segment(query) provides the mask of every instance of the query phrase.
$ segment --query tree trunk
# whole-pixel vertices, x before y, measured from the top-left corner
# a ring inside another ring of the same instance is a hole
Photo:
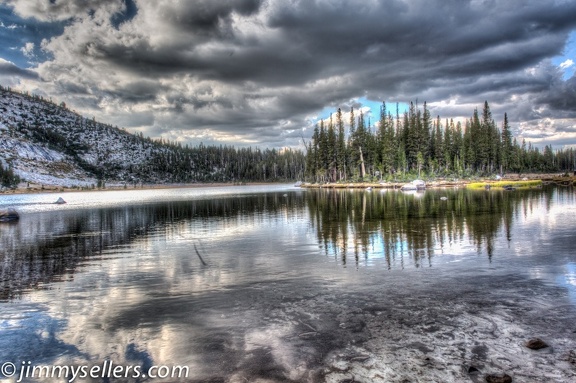
[[[362,148],[360,146],[359,150],[360,154],[361,170],[361,176],[362,180],[364,180],[365,174],[365,166],[363,156]]]

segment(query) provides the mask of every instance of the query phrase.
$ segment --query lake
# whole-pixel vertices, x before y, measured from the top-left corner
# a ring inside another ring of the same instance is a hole
[[[422,193],[407,193],[391,190],[304,190],[287,185],[262,185],[0,196],[0,207],[14,206],[22,215],[18,223],[0,224],[0,362],[4,376],[15,382],[24,373],[22,381],[42,381],[21,371],[34,366],[98,366],[106,363],[148,370],[152,366],[187,366],[188,377],[157,379],[128,376],[118,379],[95,377],[93,381],[278,382],[484,382],[487,374],[508,374],[517,382],[576,382],[576,261],[575,242],[576,194],[574,188],[552,187],[511,191],[428,190]],[[542,338],[550,347],[531,351],[524,345],[531,338]],[[65,206],[52,204],[60,195],[68,202]]]

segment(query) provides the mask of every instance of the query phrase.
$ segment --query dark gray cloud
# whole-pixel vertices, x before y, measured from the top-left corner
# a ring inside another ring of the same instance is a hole
[[[566,81],[557,81],[553,82],[546,92],[543,92],[542,96],[537,99],[539,105],[545,104],[549,106],[551,111],[549,117],[555,117],[553,116],[568,118],[576,118],[576,77],[572,77]]]
[[[75,97],[80,97],[83,106],[92,105],[87,112],[105,120],[110,115],[133,126],[156,135],[178,136],[192,141],[199,137],[216,141],[257,143],[274,146],[298,145],[300,135],[311,135],[311,127],[322,109],[348,107],[360,98],[392,102],[427,101],[433,112],[444,118],[468,117],[488,99],[497,120],[507,111],[516,132],[543,131],[553,134],[569,131],[576,123],[575,78],[564,80],[562,69],[552,64],[553,57],[562,55],[570,34],[576,29],[576,3],[567,1],[538,2],[482,0],[386,1],[303,0],[159,1],[127,0],[58,0],[53,6],[44,1],[0,0],[18,15],[38,20],[70,20],[62,33],[46,37],[41,47],[51,57],[32,69],[44,80],[42,84],[31,84],[61,98],[71,94],[68,104],[73,105]],[[553,128],[544,119],[559,119]]]
[[[13,63],[0,58],[0,78],[7,77],[17,77],[27,79],[31,79],[36,80],[40,78],[37,73],[33,71],[21,68],[17,66]]]
[[[166,12],[163,16],[174,24],[175,28],[189,32],[197,36],[228,38],[235,36],[232,30],[230,15],[235,12],[243,16],[249,16],[259,10],[262,0],[234,0],[224,1],[202,0],[197,0],[193,2],[189,2],[183,6],[167,7]]]

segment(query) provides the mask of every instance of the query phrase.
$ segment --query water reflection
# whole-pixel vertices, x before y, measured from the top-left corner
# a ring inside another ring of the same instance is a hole
[[[43,212],[23,216],[19,223],[0,225],[0,258],[2,262],[0,288],[0,299],[11,299],[31,288],[38,288],[48,283],[72,279],[78,264],[88,259],[95,261],[130,253],[129,245],[136,241],[149,241],[159,237],[174,241],[182,240],[184,232],[195,234],[187,239],[205,239],[233,231],[240,232],[242,228],[261,223],[266,220],[293,219],[300,217],[304,202],[303,193],[276,193],[183,202],[168,202],[155,204],[131,205],[119,208],[80,210],[67,210],[59,212]]]
[[[479,254],[485,253],[490,260],[494,253],[494,239],[503,231],[507,239],[511,240],[514,217],[520,212],[527,214],[540,199],[544,199],[549,209],[554,189],[538,190],[525,190],[513,192],[471,191],[460,189],[427,191],[423,193],[404,193],[395,191],[367,192],[360,193],[343,190],[322,190],[310,192],[307,207],[319,240],[327,254],[339,259],[343,265],[352,262],[357,265],[378,258],[384,258],[388,268],[398,267],[403,268],[408,261],[415,266],[432,266],[434,255],[446,253],[457,254],[473,246]]]
[[[576,200],[572,189],[546,189],[509,192],[471,192],[463,190],[435,190],[413,195],[392,191],[280,191],[185,201],[180,200],[89,209],[71,209],[24,214],[16,225],[0,225],[0,259],[2,267],[2,301],[0,305],[0,361],[30,360],[36,363],[98,363],[111,359],[117,364],[160,364],[189,366],[194,375],[185,381],[241,382],[245,381],[298,382],[345,381],[415,381],[424,376],[429,381],[467,381],[463,366],[474,364],[480,369],[499,369],[504,358],[529,378],[533,364],[522,346],[522,338],[545,332],[559,356],[570,346],[562,342],[576,312],[566,295],[575,293],[574,280],[573,232],[570,223]],[[565,366],[552,359],[538,365],[551,376],[566,374]],[[460,258],[471,262],[450,263]],[[552,306],[555,312],[541,315]]]
[[[130,244],[137,240],[147,241],[158,236],[176,242],[184,238],[201,240],[221,236],[240,239],[244,228],[284,219],[299,224],[308,222],[325,254],[345,266],[371,264],[376,260],[383,260],[388,269],[410,267],[431,267],[435,256],[467,254],[473,249],[479,254],[485,254],[489,260],[494,256],[494,240],[500,233],[511,241],[513,221],[521,215],[526,218],[536,206],[545,206],[548,211],[558,190],[549,188],[542,190],[527,190],[511,192],[473,192],[465,190],[437,190],[414,194],[391,191],[364,192],[345,190],[310,190],[303,192],[260,194],[189,201],[180,201],[106,208],[41,212],[24,215],[18,224],[0,225],[0,257],[2,261],[0,289],[0,299],[11,299],[32,288],[38,288],[48,283],[71,279],[79,263],[89,260],[95,261],[130,253]],[[563,198],[574,198],[573,194],[568,193]],[[300,244],[307,243],[304,237]]]

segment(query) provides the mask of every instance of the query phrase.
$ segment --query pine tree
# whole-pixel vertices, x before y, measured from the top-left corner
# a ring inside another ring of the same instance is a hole
[[[358,123],[356,133],[355,146],[358,150],[360,170],[360,176],[363,181],[366,175],[364,153],[366,150],[367,145],[366,144],[367,140],[366,139],[366,132],[364,116],[362,110],[360,110],[360,114],[358,118]]]
[[[437,116],[434,128],[434,139],[430,141],[433,142],[433,147],[434,151],[432,153],[433,158],[438,167],[443,167],[445,163],[444,152],[444,143],[442,131],[442,125],[440,120],[440,116]]]
[[[338,132],[337,139],[337,166],[338,176],[339,180],[346,180],[347,164],[347,153],[345,131],[343,119],[342,112],[340,108],[338,108],[336,119],[336,123]]]
[[[505,113],[502,127],[501,150],[501,162],[502,166],[501,169],[501,173],[505,172],[512,168],[513,158],[513,147],[512,136],[509,125],[508,120],[507,114]]]
[[[444,167],[445,173],[453,169],[453,164],[452,162],[455,155],[456,155],[455,150],[455,146],[453,141],[454,129],[454,125],[451,119],[450,123],[446,120],[442,145],[442,151],[444,155]]]
[[[396,152],[395,134],[392,117],[387,111],[385,102],[383,102],[380,113],[380,147],[382,171],[391,174],[394,168],[394,160]]]
[[[20,177],[16,175],[10,167],[4,168],[6,167],[3,167],[1,161],[0,164],[0,186],[2,187],[9,188],[13,188],[17,186],[20,181]]]
[[[337,139],[334,125],[333,123],[332,114],[330,114],[329,123],[327,132],[326,143],[326,148],[328,155],[328,169],[327,167],[329,181],[333,182],[337,180],[337,165],[338,161],[337,156]]]
[[[403,132],[404,134],[404,144],[406,155],[407,164],[409,168],[414,168],[417,160],[417,154],[419,150],[419,136],[417,120],[417,115],[415,105],[411,101],[410,105],[409,110],[404,116]]]
[[[309,141],[307,146],[306,161],[306,173],[307,177],[311,179],[315,179],[316,171],[316,150],[314,146],[313,145],[312,141]]]
[[[419,129],[419,146],[418,150],[422,153],[425,163],[434,153],[430,153],[431,123],[431,115],[426,102],[424,102],[423,111],[421,115],[421,119],[418,120],[420,124]],[[418,109],[418,115],[420,112]]]
[[[318,140],[317,159],[317,180],[321,182],[326,181],[326,177],[330,159],[330,155],[328,149],[328,142],[327,133],[324,125],[324,121],[322,119],[319,124]]]

